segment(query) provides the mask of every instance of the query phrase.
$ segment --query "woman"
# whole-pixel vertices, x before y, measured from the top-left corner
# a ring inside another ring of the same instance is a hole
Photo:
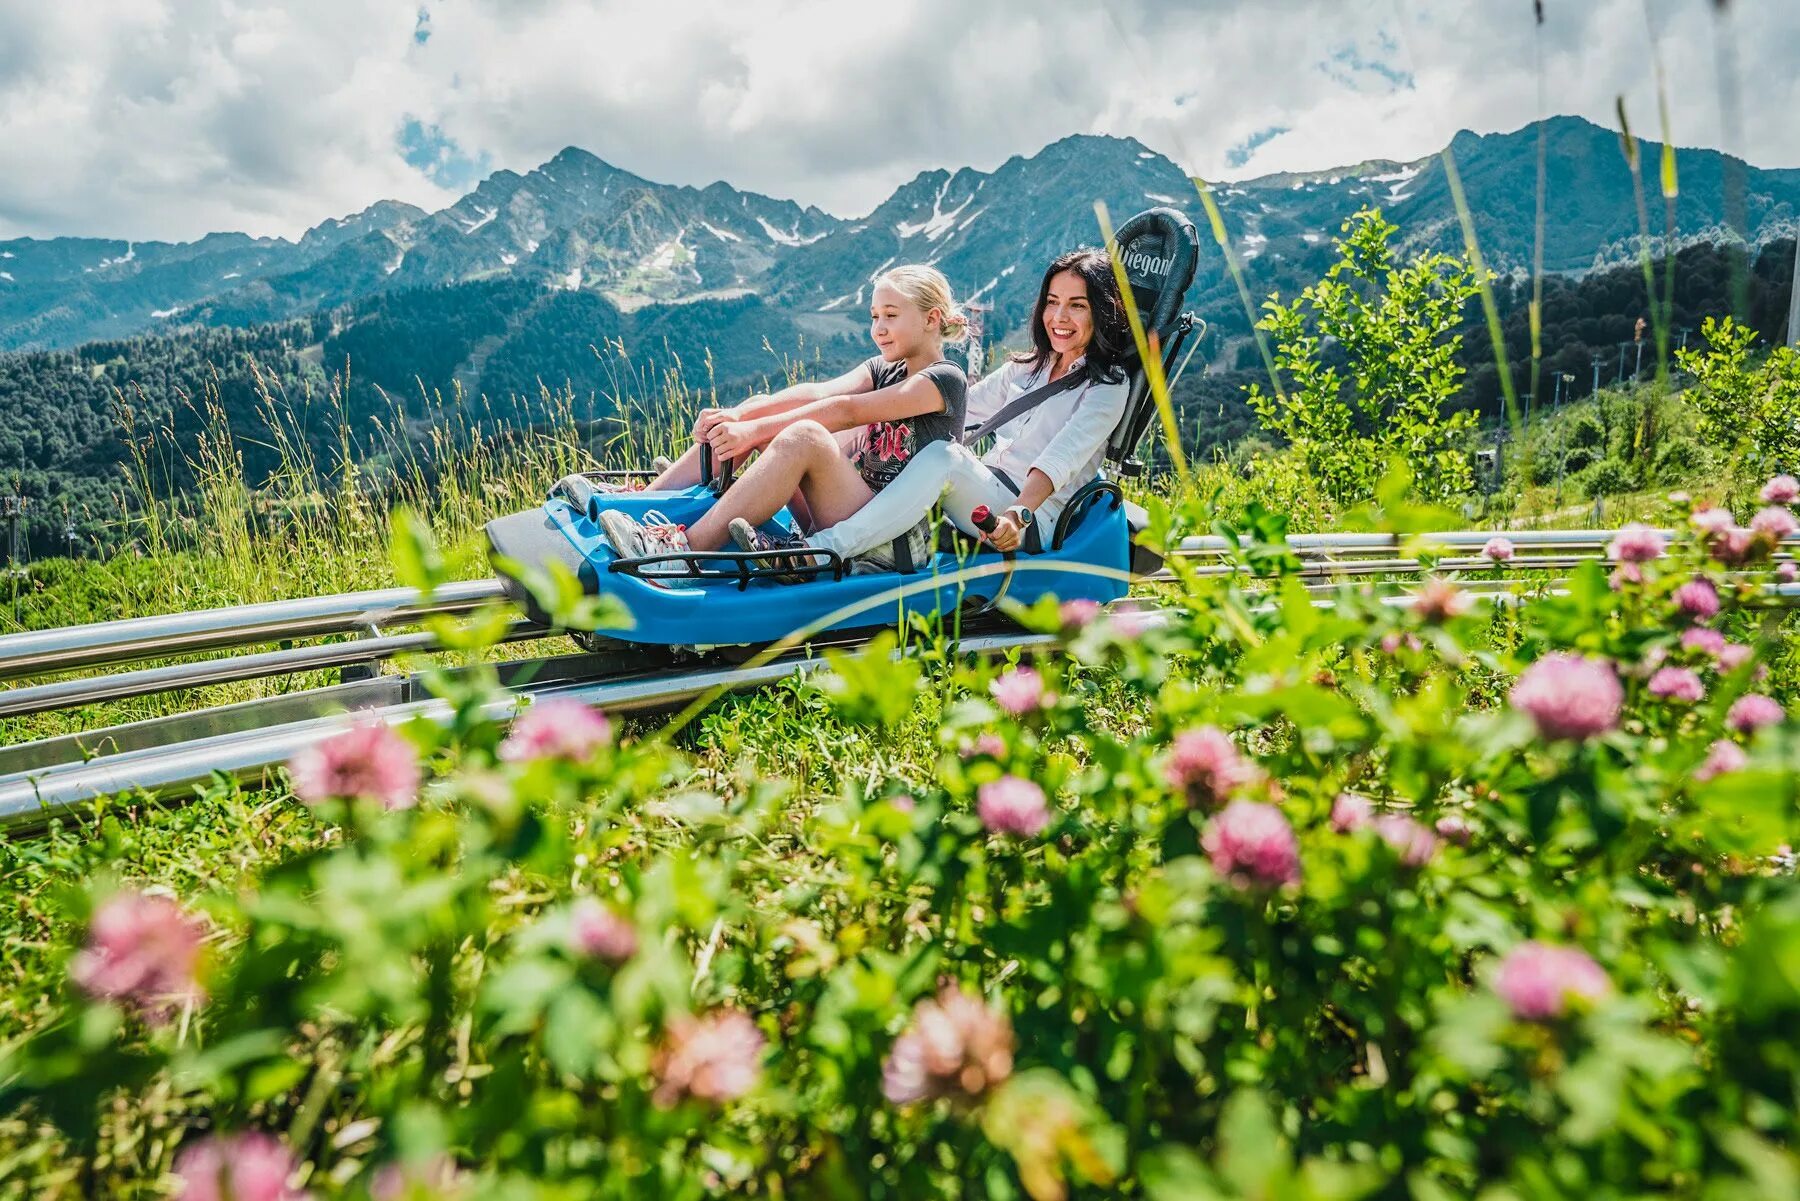
[[[812,528],[848,519],[894,479],[921,448],[961,436],[968,384],[961,369],[943,357],[944,341],[961,339],[968,325],[942,273],[928,266],[908,265],[889,270],[877,280],[871,297],[870,334],[880,353],[844,375],[824,384],[800,384],[729,410],[708,411],[696,425],[696,436],[708,444],[716,460],[743,461],[753,450],[763,452],[699,521],[686,528],[651,518],[642,523],[615,509],[598,516],[605,535],[622,558],[723,548],[736,522],[749,531],[788,505]],[[698,480],[697,444],[651,486],[680,487]],[[668,574],[685,573],[684,565],[673,561],[664,568]]]
[[[1030,535],[1034,527],[1051,528],[1072,495],[1099,472],[1108,438],[1124,412],[1129,390],[1124,369],[1133,344],[1110,260],[1105,251],[1084,247],[1054,259],[1044,275],[1029,326],[1034,348],[1015,357],[969,390],[968,413],[972,427],[988,421],[1016,399],[1080,370],[1083,380],[998,426],[993,447],[979,459],[958,440],[935,443],[921,451],[891,485],[851,516],[801,539],[781,540],[758,534],[756,549],[799,548],[831,550],[846,559],[880,549],[916,526],[941,497],[950,519],[966,533],[978,534],[1001,552],[1042,544]],[[980,505],[999,515],[994,530],[981,535],[970,516]]]

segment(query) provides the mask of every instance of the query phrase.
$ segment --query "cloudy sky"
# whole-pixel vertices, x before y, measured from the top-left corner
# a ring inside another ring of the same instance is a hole
[[[314,223],[388,197],[440,208],[492,169],[528,170],[571,143],[652,180],[703,185],[716,179],[849,215],[865,212],[920,169],[969,165],[984,169],[1077,131],[1133,136],[1213,179],[1433,153],[1458,129],[1512,130],[1547,109],[1611,124],[1618,95],[1640,133],[1657,130],[1653,49],[1666,69],[1675,142],[1732,149],[1762,166],[1800,166],[1800,3],[1792,0],[1715,0],[1544,0],[1541,32],[1527,0],[889,0],[328,0],[0,0],[0,237],[70,234],[187,239],[221,228],[294,237]],[[1740,121],[1727,119],[1732,83],[1742,92]]]

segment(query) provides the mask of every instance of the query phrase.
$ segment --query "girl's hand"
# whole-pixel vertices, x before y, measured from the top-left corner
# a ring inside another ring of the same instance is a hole
[[[736,407],[725,408],[702,408],[693,427],[692,435],[696,442],[706,440],[713,429],[727,421],[737,420],[738,411]]]
[[[711,430],[708,439],[716,458],[735,461],[739,461],[767,440],[758,422],[729,419],[717,425]]]
[[[1002,513],[996,519],[995,529],[982,535],[983,539],[996,549],[1004,553],[1015,551],[1021,546],[1023,529],[1012,515]]]

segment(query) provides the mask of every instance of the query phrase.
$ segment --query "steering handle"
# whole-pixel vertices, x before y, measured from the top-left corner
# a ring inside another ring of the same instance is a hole
[[[700,468],[702,484],[712,490],[715,495],[722,494],[733,482],[735,465],[733,460],[725,459],[719,465],[719,470],[716,476],[713,450],[709,443],[700,441]]]

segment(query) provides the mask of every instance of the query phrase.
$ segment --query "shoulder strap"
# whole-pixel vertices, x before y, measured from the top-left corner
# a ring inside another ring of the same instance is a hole
[[[962,440],[964,445],[973,445],[996,429],[1054,396],[1080,385],[1088,379],[1088,369],[1085,363],[1056,380],[1022,395],[1005,406],[996,414],[971,432],[966,432]]]

